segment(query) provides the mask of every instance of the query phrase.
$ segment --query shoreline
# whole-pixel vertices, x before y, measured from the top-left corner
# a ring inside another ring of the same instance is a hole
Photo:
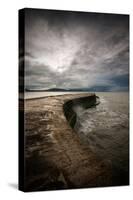
[[[88,91],[86,92],[80,91],[82,92],[75,92],[77,91],[73,92],[57,92],[53,91],[55,92],[49,91],[51,92],[31,92],[19,93],[19,100],[24,100],[24,101],[28,100],[32,100],[37,99],[49,97],[58,96],[66,95],[85,94],[85,95],[88,94],[95,94],[93,93],[98,94],[105,94],[103,93],[107,94],[112,93],[117,94],[117,93],[119,94],[128,93],[128,95],[130,95],[129,91],[121,91],[115,92],[117,91],[102,92],[92,92]],[[34,94],[33,97],[29,97],[31,95],[32,96],[31,94]],[[40,96],[40,93],[44,93],[42,94]],[[27,97],[25,96],[29,96]]]

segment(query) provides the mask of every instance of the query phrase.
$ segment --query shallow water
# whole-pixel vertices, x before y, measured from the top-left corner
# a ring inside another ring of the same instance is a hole
[[[128,183],[129,161],[129,98],[128,93],[116,93],[109,92],[105,93],[96,93],[100,98],[100,103],[98,106],[85,110],[79,106],[73,108],[77,114],[77,122],[74,128],[80,137],[83,142],[88,145],[95,154],[102,159],[111,164],[112,168],[113,178],[114,184],[124,184]]]

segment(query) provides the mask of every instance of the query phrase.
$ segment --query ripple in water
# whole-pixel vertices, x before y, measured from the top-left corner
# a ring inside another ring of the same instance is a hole
[[[77,120],[76,124],[74,128],[79,135],[81,139],[85,144],[89,145],[90,149],[98,156],[102,159],[106,161],[111,163],[113,176],[113,185],[121,185],[128,184],[129,162],[129,117],[128,106],[129,102],[128,97],[128,93],[113,93],[96,93],[100,98],[100,104],[96,107],[85,110],[79,106],[73,108],[77,114]]]

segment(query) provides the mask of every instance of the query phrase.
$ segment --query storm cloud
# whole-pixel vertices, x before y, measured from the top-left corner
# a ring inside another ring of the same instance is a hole
[[[27,89],[33,89],[62,88],[86,88],[89,90],[97,89],[95,90],[118,91],[128,91],[129,63],[129,15],[111,14],[88,13],[84,12],[58,11],[31,9],[25,9],[25,57],[24,55],[25,62],[25,84]]]

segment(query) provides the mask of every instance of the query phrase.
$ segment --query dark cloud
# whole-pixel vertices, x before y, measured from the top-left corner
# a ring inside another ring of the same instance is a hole
[[[69,88],[86,88],[91,89],[93,88],[101,90],[128,90],[129,62],[129,19],[128,15],[106,14],[89,13],[83,12],[57,11],[30,9],[26,9],[25,26],[25,63],[26,87],[31,88],[37,87],[42,88],[58,87]]]

